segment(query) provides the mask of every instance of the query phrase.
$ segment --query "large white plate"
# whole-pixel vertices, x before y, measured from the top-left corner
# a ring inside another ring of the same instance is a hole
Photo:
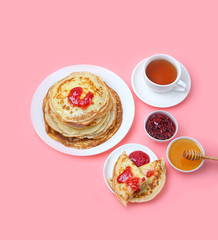
[[[118,158],[125,150],[128,156],[131,152],[138,151],[142,151],[148,154],[150,158],[150,162],[152,162],[158,159],[156,155],[148,148],[146,146],[134,143],[129,143],[131,144],[126,144],[121,146],[113,151],[108,157],[105,162],[104,166],[103,171],[104,180],[109,189],[113,192],[113,191],[110,187],[107,181],[107,179],[112,177],[113,173],[113,169],[116,162]]]
[[[173,90],[172,90],[168,92],[163,92],[163,93],[152,91],[150,87],[145,83],[144,76],[144,63],[146,60],[146,59],[143,60],[137,64],[132,73],[131,80],[132,87],[137,97],[147,104],[154,107],[165,108],[174,106],[178,104],[184,100],[188,95],[190,91],[191,87],[191,79],[189,73],[185,67],[180,62],[182,71],[181,76],[181,80],[182,80],[186,83],[187,87],[185,91],[181,92]]]
[[[53,148],[61,152],[72,155],[81,156],[86,156],[98,154],[103,152],[113,147],[121,141],[128,132],[132,124],[134,117],[135,111],[135,107],[133,97],[131,92],[125,82],[117,75],[111,71],[104,68],[98,66],[88,65],[74,65],[59,70],[55,72],[46,78],[39,86],[34,94],[32,99],[31,110],[31,117],[34,129],[41,139],[47,144]],[[123,111],[123,119],[122,124],[119,129],[112,138],[100,145],[90,149],[79,150],[65,146],[59,142],[54,140],[48,136],[45,130],[42,107],[43,100],[48,90],[54,83],[70,74],[70,73],[77,71],[87,71],[95,74],[103,78],[104,81],[117,92],[121,100]]]

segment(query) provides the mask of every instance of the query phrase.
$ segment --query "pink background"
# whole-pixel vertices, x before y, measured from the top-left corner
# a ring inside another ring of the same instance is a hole
[[[144,1],[134,0],[131,4],[127,1],[71,1],[28,1],[7,1],[1,8],[1,113],[1,129],[0,206],[0,239],[143,239],[217,239],[218,163],[207,161],[197,173],[183,174],[176,171],[167,163],[167,182],[161,194],[153,201],[142,204],[130,204],[126,209],[121,206],[104,183],[102,171],[105,160],[113,149],[94,157],[74,157],[57,152],[42,142],[33,129],[30,118],[30,106],[32,96],[38,85],[51,73],[61,68],[76,64],[89,64],[98,65],[109,69],[123,78],[133,92],[130,84],[132,70],[139,61],[155,53],[167,53],[181,61],[189,70],[192,80],[192,89],[187,99],[177,106],[166,109],[178,119],[179,129],[178,136],[190,136],[200,141],[208,155],[218,156],[217,129],[217,66],[218,44],[217,25],[218,20],[217,9],[217,1],[178,1],[172,0]],[[144,118],[147,114],[156,109],[145,104],[133,94],[136,106],[135,120],[129,133],[117,146],[132,142],[142,144],[153,150],[157,156],[166,158],[166,144],[153,143],[146,135],[143,129]]]

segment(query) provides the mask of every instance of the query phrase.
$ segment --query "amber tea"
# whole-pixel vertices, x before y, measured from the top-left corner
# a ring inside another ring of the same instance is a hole
[[[148,64],[148,65],[145,72],[148,78],[153,82],[160,85],[167,85],[172,83],[176,80],[177,76],[177,70],[173,64],[168,61],[161,59],[157,60],[155,60]]]

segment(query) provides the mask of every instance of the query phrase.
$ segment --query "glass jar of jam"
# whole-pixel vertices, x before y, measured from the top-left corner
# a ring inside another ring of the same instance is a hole
[[[146,132],[149,136],[151,138],[154,140],[159,141],[167,141],[173,138],[176,134],[178,129],[178,125],[175,118],[170,114],[166,112],[162,111],[156,111],[148,115],[145,121],[145,128]]]

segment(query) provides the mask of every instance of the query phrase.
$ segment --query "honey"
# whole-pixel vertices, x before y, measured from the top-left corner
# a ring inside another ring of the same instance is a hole
[[[183,152],[186,150],[192,149],[202,153],[201,149],[199,147],[193,140],[185,138],[181,138],[172,143],[168,153],[169,159],[174,166],[179,169],[184,171],[188,171],[196,169],[201,163],[202,161],[202,159],[193,161],[185,159],[183,156]]]

